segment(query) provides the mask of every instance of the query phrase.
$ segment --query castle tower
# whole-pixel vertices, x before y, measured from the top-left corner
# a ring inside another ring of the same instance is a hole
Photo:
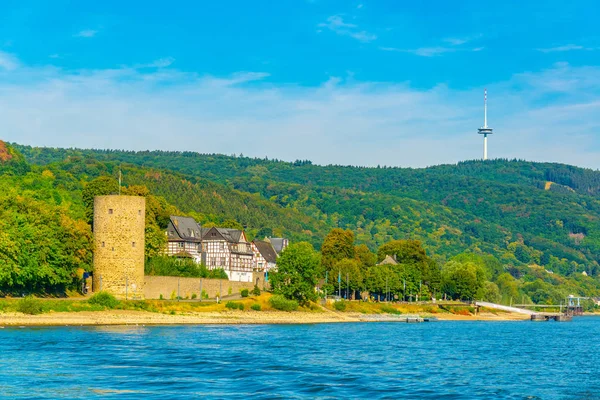
[[[93,283],[94,291],[104,290],[120,298],[137,299],[142,299],[144,295],[144,268],[145,228],[145,198],[140,196],[107,195],[94,197],[94,220],[93,224],[94,238],[94,266]]]

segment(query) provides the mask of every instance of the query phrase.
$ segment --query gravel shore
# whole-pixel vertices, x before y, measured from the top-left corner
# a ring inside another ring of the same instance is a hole
[[[27,315],[19,313],[6,313],[0,314],[0,326],[66,326],[125,325],[165,325],[188,324],[303,324],[365,322],[365,314],[351,313],[340,313],[331,311],[315,312],[290,312],[268,311],[255,312],[249,311],[201,312],[179,313],[175,315],[140,311],[117,310],[109,311],[58,312],[36,315]],[[427,315],[427,317],[434,317],[438,320],[469,321],[507,321],[529,319],[521,314],[504,313],[500,314],[482,313],[468,316],[449,314],[437,314]]]

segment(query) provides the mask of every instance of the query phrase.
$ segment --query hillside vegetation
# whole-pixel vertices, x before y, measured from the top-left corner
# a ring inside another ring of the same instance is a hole
[[[408,238],[423,240],[429,252],[442,261],[467,250],[489,253],[513,265],[536,263],[554,272],[565,274],[585,271],[591,275],[597,275],[600,258],[600,172],[560,164],[527,162],[514,160],[472,161],[421,169],[380,167],[318,166],[304,160],[291,163],[274,160],[183,152],[131,152],[125,151],[37,148],[17,146],[29,162],[40,165],[79,158],[92,162],[124,163],[146,168],[175,171],[197,188],[209,189],[213,184],[244,200],[244,205],[278,206],[301,226],[297,231],[319,239],[310,241],[316,244],[331,227],[348,228],[355,232],[358,243],[364,243],[373,250],[391,239]],[[225,211],[214,204],[214,200],[200,198],[194,203],[195,211],[204,215],[211,214],[205,220],[214,220]],[[259,221],[239,213],[226,215],[251,228],[263,228]],[[166,199],[172,188],[153,183],[153,189],[162,191]],[[237,201],[231,208],[240,207]]]
[[[38,148],[3,144],[0,180],[0,292],[62,292],[75,285],[78,270],[91,270],[91,201],[94,195],[117,192],[119,169],[123,176],[122,193],[147,197],[146,255],[150,258],[159,254],[165,240],[163,233],[170,214],[191,215],[205,226],[216,225],[245,228],[250,238],[274,235],[288,237],[295,243],[305,241],[322,250],[320,265],[315,264],[311,276],[332,279],[322,288],[333,294],[337,275],[348,275],[351,293],[367,290],[378,296],[394,296],[398,299],[447,295],[453,298],[481,298],[508,303],[516,300],[558,304],[568,294],[595,296],[600,292],[599,172],[564,165],[502,160],[486,162],[471,162],[420,169],[376,167],[313,166],[309,161],[286,162],[245,157],[169,152],[139,152]],[[397,266],[375,266],[388,254],[394,254],[401,263]],[[299,244],[297,253],[316,261],[309,247]]]

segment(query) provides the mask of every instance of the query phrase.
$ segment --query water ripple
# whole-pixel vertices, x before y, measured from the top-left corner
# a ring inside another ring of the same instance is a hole
[[[165,399],[186,398],[305,398],[328,399],[346,398],[387,399],[409,398],[432,399],[600,399],[600,383],[596,378],[600,372],[599,355],[600,318],[579,318],[571,323],[481,322],[445,322],[426,324],[402,324],[396,323],[266,326],[63,327],[0,330],[0,397],[33,398],[79,398],[102,397]]]

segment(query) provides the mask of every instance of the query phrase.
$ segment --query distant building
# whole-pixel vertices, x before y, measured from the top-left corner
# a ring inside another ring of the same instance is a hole
[[[271,243],[267,241],[254,240],[252,243],[252,249],[254,253],[254,270],[258,272],[268,272],[275,268],[276,268],[276,264],[278,255]]]
[[[274,238],[268,237],[270,238],[265,238],[265,241],[270,242],[273,247],[278,256],[289,244],[289,240],[285,238]]]
[[[394,256],[386,255],[386,257],[378,264],[376,265],[397,265],[398,263],[396,260],[395,254]]]
[[[254,252],[243,231],[234,229],[211,227],[213,228],[203,229],[202,242],[202,260],[209,269],[223,268],[228,276],[229,280],[245,282],[251,282],[254,265]]]
[[[169,224],[166,232],[168,241],[167,250],[167,255],[172,256],[181,256],[190,257],[199,264],[202,260],[201,255],[202,247],[201,249],[202,229],[192,217],[171,216]]]

